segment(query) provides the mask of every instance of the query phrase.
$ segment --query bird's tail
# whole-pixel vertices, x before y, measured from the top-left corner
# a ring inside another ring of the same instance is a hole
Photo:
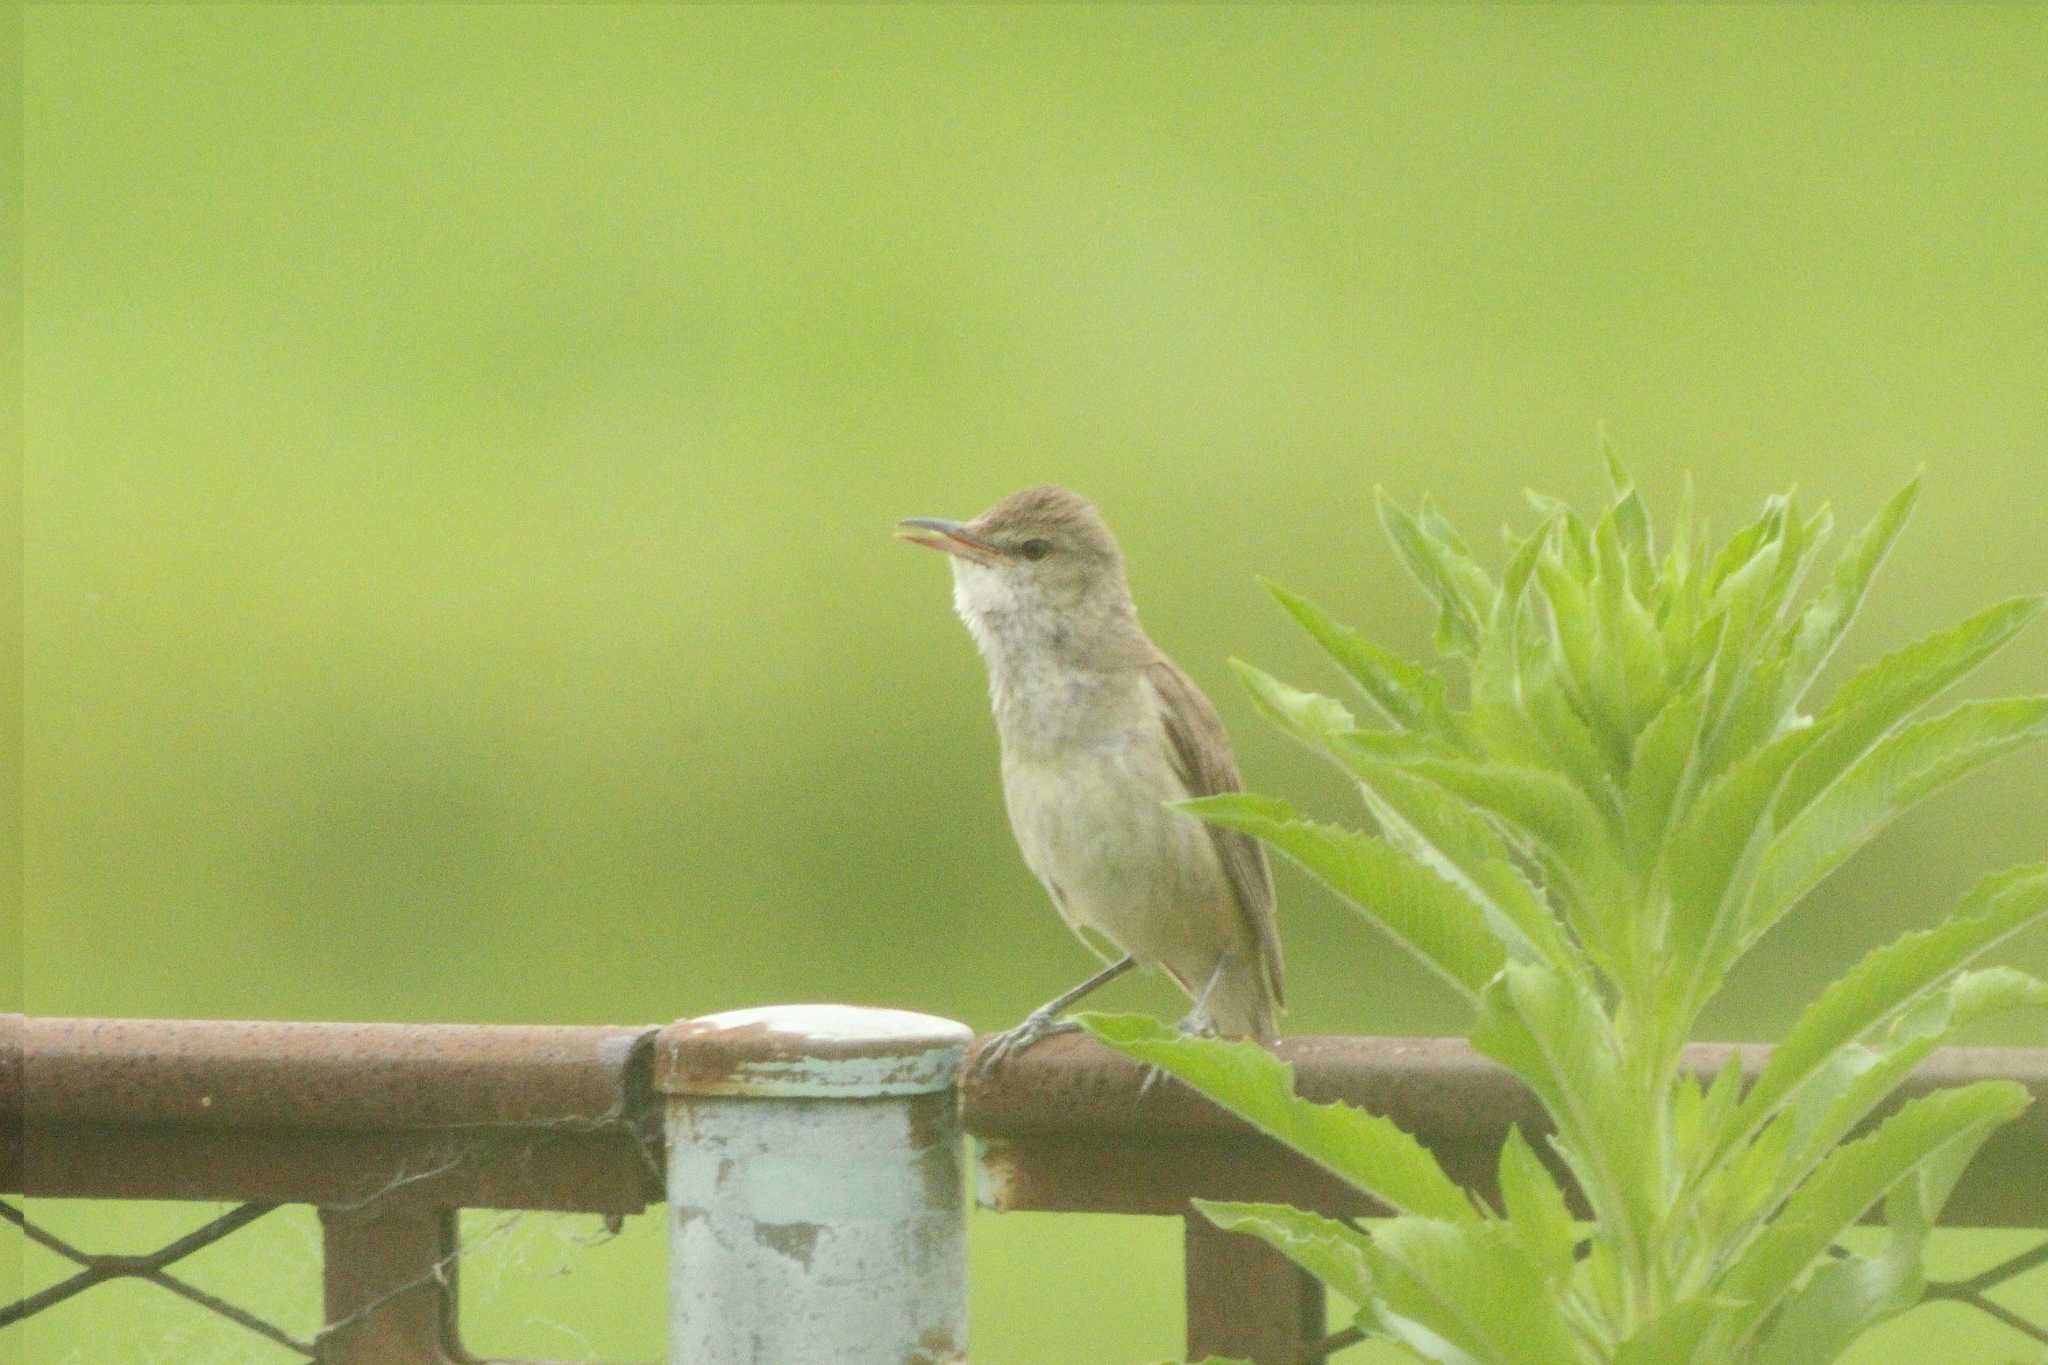
[[[1222,1036],[1270,1042],[1278,1038],[1277,1021],[1278,1008],[1260,963],[1255,956],[1248,960],[1234,956],[1224,964],[1206,1003],[1209,1015]]]

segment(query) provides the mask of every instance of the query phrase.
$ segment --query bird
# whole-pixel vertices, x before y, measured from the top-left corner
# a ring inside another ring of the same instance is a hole
[[[1019,852],[1067,926],[1109,965],[991,1040],[980,1052],[975,1071],[984,1078],[1044,1038],[1079,1028],[1058,1016],[1084,996],[1136,967],[1160,967],[1192,1001],[1182,1033],[1273,1041],[1283,1006],[1283,965],[1270,870],[1261,844],[1245,834],[1204,823],[1168,803],[1241,790],[1241,779],[1227,731],[1210,701],[1188,675],[1152,642],[1140,624],[1117,541],[1093,503],[1068,489],[1046,484],[1011,494],[970,521],[917,517],[898,522],[897,535],[950,556],[954,606],[985,662],[1000,745],[1002,791]]]

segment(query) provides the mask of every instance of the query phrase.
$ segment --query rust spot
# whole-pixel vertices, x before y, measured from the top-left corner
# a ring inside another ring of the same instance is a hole
[[[964,1026],[944,1020],[895,1010],[837,1005],[801,1005],[738,1011],[679,1021],[662,1031],[656,1047],[655,1084],[669,1094],[742,1094],[758,1081],[787,1084],[791,1078],[774,1074],[781,1068],[799,1068],[802,1063],[880,1062],[886,1067],[877,1074],[864,1074],[856,1084],[866,1086],[926,1083],[934,1067],[963,1048],[969,1039]],[[815,1077],[819,1089],[835,1089],[828,1070]]]
[[[938,1144],[924,1148],[915,1159],[928,1206],[934,1208],[948,1208],[961,1194],[962,1168],[956,1157],[956,1149],[950,1145]]]
[[[958,1104],[955,1092],[945,1091],[912,1097],[907,1106],[911,1146],[917,1149],[946,1145],[958,1128]]]
[[[812,1222],[791,1222],[779,1224],[762,1224],[757,1227],[755,1235],[759,1243],[802,1265],[809,1269],[817,1242],[823,1231],[822,1225]]]
[[[956,1341],[952,1333],[932,1328],[921,1334],[915,1349],[908,1359],[905,1365],[959,1365],[967,1359],[963,1344]]]
[[[1011,1186],[1015,1176],[1015,1156],[1010,1143],[999,1141],[989,1141],[979,1144],[981,1148],[977,1163],[976,1195],[979,1207],[994,1211],[1007,1211],[1012,1207]]]
[[[721,1027],[704,1019],[681,1020],[662,1033],[657,1054],[657,1079],[664,1090],[678,1083],[702,1085],[734,1080],[745,1064],[766,1060],[792,1060],[802,1055],[793,1035],[779,1034],[764,1022],[736,1028]]]

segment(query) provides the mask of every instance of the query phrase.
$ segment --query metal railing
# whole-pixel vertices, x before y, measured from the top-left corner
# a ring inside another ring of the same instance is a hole
[[[472,1361],[457,1336],[457,1212],[465,1207],[586,1212],[622,1219],[662,1199],[660,1105],[648,1087],[655,1028],[485,1027],[34,1018],[0,1017],[1,1193],[57,1198],[229,1201],[236,1209],[152,1254],[111,1256],[83,1252],[35,1225],[18,1207],[0,1204],[30,1238],[82,1268],[65,1280],[0,1310],[0,1328],[120,1276],[156,1283],[322,1365]],[[323,1328],[309,1340],[181,1281],[169,1267],[285,1203],[319,1209],[323,1259]]]
[[[959,1025],[886,1011],[820,1011],[815,1006],[640,1028],[434,1026],[0,1018],[0,1195],[230,1202],[233,1209],[152,1253],[109,1255],[76,1248],[1,1199],[0,1214],[77,1270],[0,1311],[0,1328],[115,1279],[141,1278],[323,1365],[422,1365],[477,1361],[459,1338],[457,1215],[463,1209],[553,1210],[624,1218],[666,1199],[671,1212],[672,1340],[679,1361],[818,1359],[801,1346],[750,1356],[716,1342],[769,1304],[794,1323],[809,1296],[844,1287],[844,1265],[894,1266],[857,1300],[872,1333],[911,1323],[920,1345],[872,1359],[965,1359],[961,1128],[978,1138],[978,1197],[990,1209],[1146,1214],[1184,1219],[1188,1355],[1237,1355],[1268,1365],[1325,1359],[1357,1341],[1355,1332],[1327,1333],[1320,1288],[1259,1242],[1218,1232],[1188,1210],[1190,1196],[1284,1201],[1343,1218],[1380,1215],[1368,1199],[1180,1088],[1160,1086],[1139,1103],[1139,1068],[1079,1038],[1052,1039],[1013,1061],[992,1081],[953,1086],[968,1039]],[[1452,1039],[1295,1038],[1278,1045],[1308,1098],[1362,1103],[1417,1134],[1458,1180],[1487,1192],[1508,1124],[1543,1130],[1542,1112],[1514,1078]],[[2022,1081],[2038,1103],[1988,1143],[1948,1205],[1949,1226],[2048,1228],[2048,1050],[1973,1048],[1937,1052],[1905,1093],[1996,1075]],[[180,1279],[176,1262],[291,1203],[315,1206],[323,1232],[324,1327],[304,1337]],[[2047,1236],[2041,1244],[1965,1281],[1934,1285],[1929,1296],[1970,1305],[2037,1343],[2048,1331],[1985,1294],[2048,1261]],[[1701,1047],[1690,1061],[1711,1070],[1728,1049]],[[1752,1072],[1767,1051],[1739,1049]]]

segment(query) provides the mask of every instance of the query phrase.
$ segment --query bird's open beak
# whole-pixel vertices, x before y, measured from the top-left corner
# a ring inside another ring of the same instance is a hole
[[[998,562],[1005,557],[1002,550],[970,532],[964,524],[956,521],[932,518],[910,518],[899,522],[895,532],[899,538],[942,551],[984,565]]]

